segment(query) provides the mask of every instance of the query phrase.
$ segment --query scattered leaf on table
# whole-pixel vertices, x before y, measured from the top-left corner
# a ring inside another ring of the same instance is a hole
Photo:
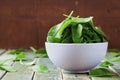
[[[104,61],[100,63],[99,66],[103,67],[107,67],[115,65],[113,63],[106,61]]]
[[[95,69],[94,69],[89,72],[89,76],[92,77],[101,77],[112,76],[116,75],[114,73],[110,71],[106,68],[97,68]]]
[[[35,64],[37,59],[35,58],[33,61],[29,62],[23,62],[22,58],[21,60],[20,58],[20,64],[30,66],[30,65],[34,65]]]
[[[20,54],[21,52],[25,52],[26,50],[22,48],[18,48],[20,49],[13,50],[8,53],[11,54]]]
[[[33,70],[37,72],[49,72],[49,70],[47,66],[43,64],[38,64],[34,66],[33,65]]]
[[[9,65],[2,65],[1,64],[0,69],[10,72],[15,72],[17,70],[15,68]]]
[[[114,62],[120,62],[120,56],[116,57],[108,58],[109,61]]]

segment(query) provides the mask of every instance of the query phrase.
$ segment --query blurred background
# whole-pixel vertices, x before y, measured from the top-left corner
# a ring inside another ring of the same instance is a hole
[[[69,14],[73,9],[74,13],[74,16],[80,15],[78,16],[85,17],[94,16],[94,19],[95,25],[99,25],[106,34],[108,38],[109,44],[109,48],[115,48],[120,49],[120,36],[119,38],[120,32],[120,0],[0,0],[0,48],[28,48],[31,46],[38,48],[44,47],[44,43],[46,40],[47,33],[51,26],[61,22],[65,17],[61,14]]]

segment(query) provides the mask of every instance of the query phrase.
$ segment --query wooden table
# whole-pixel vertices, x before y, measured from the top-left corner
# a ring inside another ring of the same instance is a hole
[[[117,70],[116,67],[118,66],[113,66],[115,67],[110,69],[115,72],[117,75],[113,77],[89,77],[87,73],[85,74],[69,74],[67,73],[63,70],[59,68],[52,64],[52,62],[47,58],[40,58],[36,64],[44,64],[52,71],[48,72],[34,72],[31,68],[31,66],[28,66],[22,65],[18,62],[9,62],[9,66],[10,65],[14,66],[17,70],[17,72],[8,72],[0,70],[0,80],[120,80],[119,74],[120,70]],[[8,54],[9,51],[5,50],[0,50],[0,60],[2,60],[10,58],[14,58],[16,56]],[[26,54],[30,54],[28,51]]]

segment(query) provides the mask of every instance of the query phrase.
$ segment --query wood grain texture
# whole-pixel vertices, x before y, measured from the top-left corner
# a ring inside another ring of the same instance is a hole
[[[9,62],[10,65],[13,64],[12,66],[17,70],[16,72],[12,72],[0,71],[0,76],[1,78],[3,74],[5,76],[1,79],[0,77],[1,80],[10,80],[8,79],[15,80],[32,80],[32,79],[34,72],[31,67],[33,66],[30,66],[22,65],[18,62],[20,61],[16,62]],[[0,56],[0,60],[3,60],[11,58],[15,58],[15,56],[13,55],[7,54],[10,53],[8,52],[12,50],[10,50],[8,51],[4,54]],[[26,56],[31,59],[33,59],[35,56],[36,55],[32,53],[34,52],[28,52],[30,51],[26,52],[25,51]]]
[[[4,80],[10,80],[8,79],[15,80],[31,80],[34,72],[27,66],[23,65],[22,65],[18,62],[16,62],[12,65],[16,68],[17,72],[7,72],[6,75],[1,79]]]
[[[87,73],[83,74],[74,74],[67,72],[63,70],[62,69],[63,80],[90,80],[90,79]]]
[[[8,55],[9,51],[6,51],[4,54],[0,55],[0,60],[4,60],[13,58],[14,60],[15,56],[13,55],[9,55],[9,53]],[[1,79],[6,73],[6,71],[0,70],[0,80],[1,80]],[[11,61],[5,62],[9,65],[11,65],[15,62]]]
[[[0,55],[1,55],[7,51],[4,49],[0,49]]]
[[[87,0],[43,0],[0,0],[0,44],[1,44],[0,47],[3,48],[18,48],[22,47],[24,48],[28,48],[31,46],[33,46],[37,48],[44,47],[44,43],[46,40],[47,33],[51,26],[61,22],[65,17],[62,16],[63,13],[68,14],[73,10],[74,10],[74,14],[75,16],[79,15],[82,17],[94,16],[94,20],[96,25],[100,26],[107,35],[108,37],[109,44],[109,48],[116,48],[120,49],[120,42],[119,44],[120,39],[119,35],[120,29],[119,24],[120,26],[120,0],[111,0],[107,1],[103,0],[91,0],[93,1]]]
[[[54,65],[52,63],[48,58],[41,58],[38,62],[38,64],[43,64],[48,67],[49,71],[50,72],[36,72],[34,76],[34,79],[32,80],[62,80],[62,78],[61,73],[59,68],[58,68]]]
[[[28,66],[22,65],[18,62],[16,62],[14,63],[10,61],[9,63],[8,61],[9,65],[14,64],[11,66],[14,66],[17,70],[17,72],[8,72],[0,70],[0,80],[11,80],[9,79],[14,80],[120,80],[120,76],[117,76],[119,73],[120,75],[120,62],[116,62],[114,66],[112,67],[115,71],[115,73],[117,72],[117,75],[116,76],[109,77],[95,77],[89,78],[89,77],[87,73],[85,74],[71,74],[57,67],[47,58],[40,58],[39,60],[39,57],[36,63],[37,64],[43,64],[48,67],[49,71],[50,72],[34,72],[32,68],[32,66]],[[10,50],[8,51],[6,51],[5,54],[1,54],[0,56],[0,60],[3,60],[11,58],[15,58],[15,56],[13,55],[8,54]],[[26,52],[26,56],[28,56],[29,58],[33,58],[36,56],[31,52]],[[4,51],[2,50],[0,50],[0,53]],[[98,65],[97,67],[99,67]]]

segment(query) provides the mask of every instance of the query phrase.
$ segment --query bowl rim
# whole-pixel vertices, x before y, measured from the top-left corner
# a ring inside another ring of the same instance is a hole
[[[56,45],[95,45],[104,44],[108,44],[108,42],[104,42],[94,43],[57,43],[45,42],[45,44],[49,44]]]

